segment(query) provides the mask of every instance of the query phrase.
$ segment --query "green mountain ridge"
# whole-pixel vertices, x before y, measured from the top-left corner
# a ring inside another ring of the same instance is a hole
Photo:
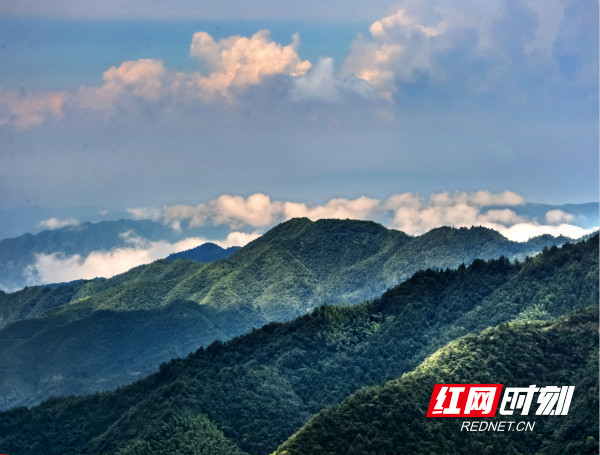
[[[465,349],[463,354],[476,353],[466,359],[473,363],[460,368],[460,355],[449,356],[458,362],[447,381],[477,382],[461,373],[480,367],[488,382],[516,380],[520,370],[527,373],[522,379],[552,381],[571,377],[581,357],[591,355],[598,336],[569,329],[552,333],[553,320],[578,309],[583,326],[597,328],[597,314],[583,309],[598,302],[598,235],[588,241],[545,250],[542,254],[516,265],[505,258],[487,261],[478,260],[468,267],[441,271],[423,270],[374,301],[352,306],[324,306],[288,323],[273,323],[227,342],[216,342],[184,359],[176,359],[162,365],[157,373],[126,387],[89,396],[51,399],[32,409],[18,408],[0,414],[0,451],[16,454],[134,453],[137,446],[145,453],[165,453],[163,449],[175,443],[172,434],[181,434],[185,443],[230,444],[250,454],[271,453],[325,409],[338,404],[362,388],[381,385],[411,371],[444,345],[466,334],[468,343],[478,339],[474,334],[500,322],[521,321],[528,322],[498,327],[499,338],[509,340],[496,347],[498,356],[486,360],[483,349]],[[207,431],[213,436],[199,436],[196,442],[187,430],[195,418],[208,420],[218,432]],[[510,361],[522,358],[521,352],[534,357],[519,370]],[[598,411],[584,407],[585,415]],[[552,429],[569,432],[570,426]],[[565,362],[572,355],[576,363]],[[425,392],[428,404],[431,388]],[[597,353],[593,360],[597,371]],[[545,376],[536,376],[539,369]]]
[[[34,287],[12,294],[0,293],[0,314],[5,327],[0,333],[0,409],[20,405],[33,405],[50,396],[106,390],[150,374],[162,362],[185,355],[216,340],[226,340],[272,321],[286,321],[302,315],[323,304],[353,304],[379,296],[388,288],[408,278],[417,270],[429,267],[457,267],[478,257],[524,257],[543,248],[539,242],[523,243],[510,242],[496,232],[483,228],[440,228],[418,237],[411,237],[372,222],[344,220],[321,220],[295,219],[279,225],[224,260],[203,264],[188,260],[160,261],[133,269],[112,279],[91,281],[56,288]],[[566,239],[546,238],[544,242],[562,242]]]

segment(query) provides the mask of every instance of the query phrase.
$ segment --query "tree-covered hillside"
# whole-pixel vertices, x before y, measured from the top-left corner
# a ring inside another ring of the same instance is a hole
[[[456,337],[479,332],[499,322],[518,321],[531,323],[498,328],[502,341],[488,360],[483,357],[483,350],[469,359],[489,377],[497,371],[500,379],[516,380],[518,372],[510,359],[514,349],[509,338],[514,335],[515,354],[525,350],[535,362],[526,380],[536,380],[535,371],[541,370],[540,382],[554,380],[548,371],[555,369],[570,377],[573,365],[563,361],[575,355],[576,365],[583,365],[579,357],[592,354],[589,348],[598,338],[570,323],[559,327],[573,328],[555,332],[550,321],[574,310],[598,304],[598,236],[586,242],[549,249],[537,257],[519,264],[512,264],[505,258],[487,261],[476,261],[470,266],[452,270],[420,272],[374,301],[352,306],[323,306],[300,318],[287,323],[274,323],[225,343],[217,342],[183,359],[174,360],[161,366],[159,372],[130,386],[90,396],[53,399],[29,410],[20,408],[0,414],[0,451],[17,454],[128,453],[139,447],[146,453],[161,453],[176,434],[191,436],[188,430],[194,419],[200,419],[211,434],[205,442],[200,432],[198,443],[230,443],[242,451],[253,454],[270,453],[294,434],[314,415],[340,402],[360,389],[398,378],[417,367],[428,356]],[[465,367],[456,370],[449,378],[458,379]],[[152,445],[143,445],[152,433]],[[565,340],[560,339],[566,332],[572,334]]]
[[[139,267],[108,280],[96,280],[55,287],[34,287],[12,294],[0,293],[0,318],[6,326],[0,332],[0,409],[18,405],[33,405],[52,395],[78,394],[110,389],[150,374],[164,361],[185,355],[216,340],[226,340],[272,321],[286,321],[302,315],[323,304],[352,304],[377,297],[388,288],[406,279],[419,269],[455,267],[479,257],[524,257],[539,250],[545,243],[561,242],[565,239],[546,238],[543,242],[512,243],[494,231],[483,228],[440,228],[418,237],[411,237],[372,222],[345,220],[322,220],[294,219],[278,226],[224,260],[203,264],[188,260],[162,261]]]
[[[379,386],[363,389],[337,405],[321,411],[276,451],[276,455],[325,454],[372,455],[389,454],[432,455],[507,454],[558,455],[598,453],[598,307],[589,307],[552,322],[515,322],[484,330],[480,335],[469,335],[451,343],[427,359],[413,372]],[[576,386],[567,416],[534,415],[538,406],[535,398],[528,415],[501,416],[480,420],[486,422],[503,421],[536,423],[530,432],[508,431],[508,424],[502,432],[478,431],[461,431],[462,424],[471,418],[427,418],[426,414],[434,384],[502,384],[506,387],[551,386]]]

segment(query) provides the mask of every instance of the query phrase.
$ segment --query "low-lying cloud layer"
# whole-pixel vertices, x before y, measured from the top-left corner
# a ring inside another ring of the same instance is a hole
[[[410,192],[392,195],[385,199],[379,199],[362,196],[356,199],[334,198],[322,205],[312,205],[307,203],[287,201],[273,201],[267,194],[257,193],[245,198],[241,196],[222,195],[212,201],[194,206],[186,205],[166,206],[162,208],[162,216],[158,218],[159,208],[136,208],[138,214],[149,212],[154,220],[161,219],[176,230],[180,230],[183,222],[190,227],[227,224],[233,229],[248,227],[265,229],[277,223],[297,217],[307,217],[313,220],[328,218],[371,220],[379,221],[389,227],[403,231],[411,235],[419,235],[439,226],[451,226],[460,227],[478,225],[497,230],[511,240],[522,241],[545,233],[578,238],[592,231],[578,226],[573,215],[560,210],[549,210],[542,220],[526,218],[510,208],[525,204],[525,198],[511,190],[495,193],[483,190],[475,192],[434,193],[427,198]]]
[[[130,246],[113,249],[109,251],[95,251],[85,256],[77,254],[73,255],[66,255],[62,253],[42,254],[36,254],[35,263],[29,266],[26,271],[30,284],[69,282],[78,279],[91,279],[97,277],[111,277],[143,264],[147,264],[159,259],[166,257],[170,254],[190,249],[208,242],[212,242],[224,248],[232,246],[242,246],[258,237],[258,233],[230,232],[224,240],[209,240],[205,238],[193,237],[174,243],[163,241],[150,242],[129,231],[121,234]]]

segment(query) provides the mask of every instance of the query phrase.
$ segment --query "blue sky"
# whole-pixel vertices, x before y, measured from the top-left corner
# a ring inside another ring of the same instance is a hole
[[[487,191],[496,195],[509,190],[529,202],[578,203],[598,200],[598,3],[594,1],[458,1],[302,2],[144,1],[1,1],[0,9],[0,208],[92,206],[123,211],[132,208],[207,204],[223,195],[248,197],[259,192],[274,200],[321,206],[336,198],[355,200],[361,196],[383,200],[395,194],[413,193],[426,200],[432,194]]]

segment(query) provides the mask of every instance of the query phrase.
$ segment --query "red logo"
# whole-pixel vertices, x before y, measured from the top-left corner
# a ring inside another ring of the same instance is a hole
[[[503,385],[501,384],[435,384],[427,413],[427,417],[491,417],[495,416]]]

